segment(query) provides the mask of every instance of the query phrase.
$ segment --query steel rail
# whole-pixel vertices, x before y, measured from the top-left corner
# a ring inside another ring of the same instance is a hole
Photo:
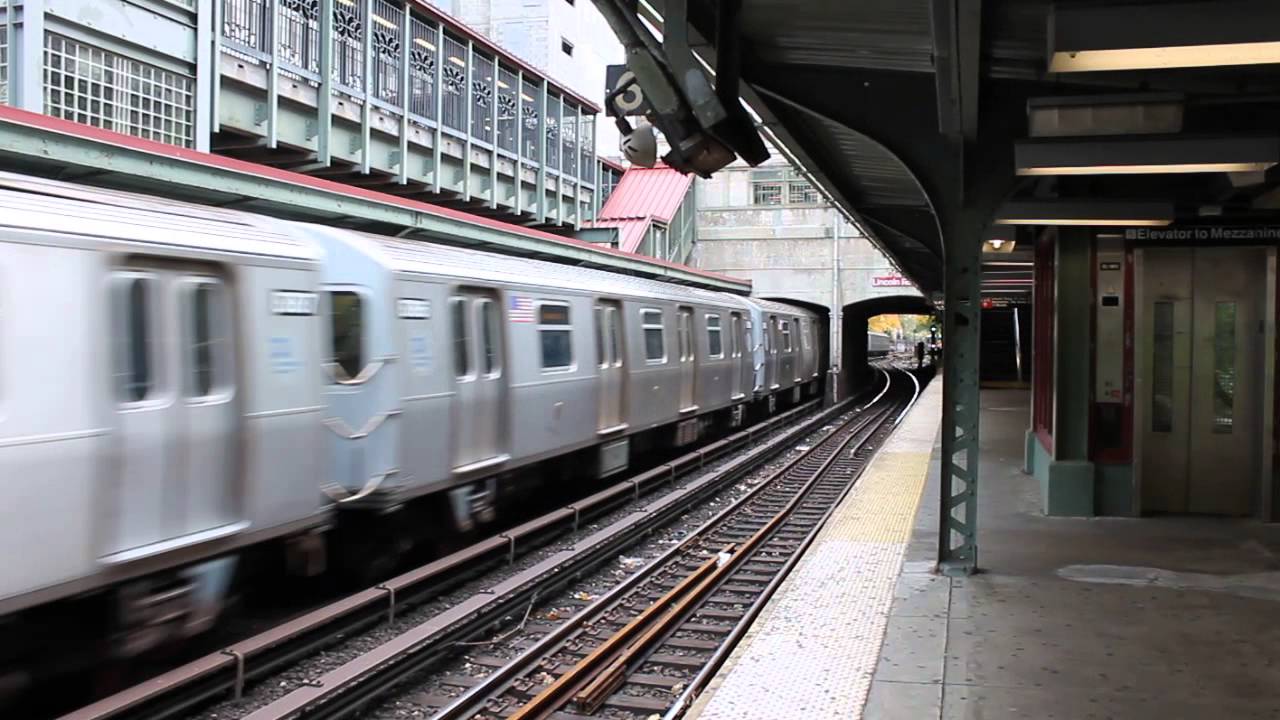
[[[799,425],[780,430],[818,405],[817,399],[613,485],[594,494],[371,587],[311,611],[289,621],[66,714],[59,720],[110,720],[121,717],[155,719],[172,717],[226,693],[238,699],[246,685],[337,642],[339,638],[365,629],[448,590],[450,581],[465,572],[515,560],[515,555],[540,547],[553,536],[579,529],[585,521],[604,514],[625,502],[702,469],[705,464],[777,431],[781,432],[743,457],[763,461],[783,448],[789,440],[847,409],[844,403],[816,414]],[[724,483],[742,471],[738,459],[725,472]]]
[[[707,559],[699,568],[682,580],[670,591],[642,611],[620,631],[609,638],[585,658],[509,717],[508,720],[542,720],[571,701],[577,711],[594,714],[623,681],[627,666],[654,642],[674,629],[708,593],[739,567],[744,558],[748,557],[787,520],[850,445],[861,438],[861,431],[869,422],[849,433],[820,465],[811,471],[808,479],[781,509],[740,546],[729,546]]]
[[[803,423],[780,433],[769,445],[753,448],[714,473],[704,476],[583,540],[573,549],[560,551],[511,578],[427,620],[417,626],[316,679],[247,716],[246,720],[277,718],[345,716],[400,679],[452,651],[456,643],[464,642],[500,623],[505,615],[518,612],[542,593],[556,590],[614,555],[619,550],[686,511],[689,506],[750,471],[784,449],[792,439],[808,432],[849,409],[843,403],[808,419]]]
[[[830,454],[827,465],[839,457],[850,442],[875,422],[884,422],[889,408],[873,416],[856,415],[805,453],[796,457],[754,487],[751,491],[722,510],[665,552],[576,614],[574,618],[548,633],[521,654],[520,658],[496,670],[481,682],[474,685],[433,716],[433,720],[457,720],[474,715],[483,705],[486,699],[493,696],[527,669],[527,663],[544,656],[595,617],[600,616],[653,574],[655,570],[666,566],[772,487],[774,481],[781,480],[813,454],[821,450],[827,441],[843,432],[849,432],[838,449]]]

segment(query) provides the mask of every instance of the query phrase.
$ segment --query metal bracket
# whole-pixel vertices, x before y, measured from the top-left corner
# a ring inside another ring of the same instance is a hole
[[[223,649],[222,654],[233,657],[236,661],[236,676],[233,691],[233,699],[237,701],[242,699],[245,681],[245,658],[240,652],[229,649]]]
[[[377,585],[376,589],[382,590],[388,593],[389,597],[388,618],[388,623],[394,623],[396,610],[396,594],[395,589],[384,585]]]

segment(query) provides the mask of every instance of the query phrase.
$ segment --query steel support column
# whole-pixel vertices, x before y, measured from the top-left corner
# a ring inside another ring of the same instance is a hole
[[[475,100],[474,75],[474,68],[475,58],[473,42],[468,38],[466,49],[466,66],[464,86],[461,96],[464,101],[464,121],[465,137],[462,162],[463,178],[463,190],[462,194],[465,201],[470,201],[472,197],[471,182],[472,173],[473,127],[473,108]]]
[[[334,0],[320,0],[320,14],[318,20],[320,85],[318,89],[316,134],[317,142],[317,162],[324,165],[330,165],[332,157],[331,135],[332,129],[333,97],[334,33],[333,20]]]
[[[513,177],[515,192],[512,214],[519,216],[523,210],[523,165],[524,119],[523,115],[524,105],[524,79],[523,70],[518,69],[516,75],[515,146],[516,150],[513,168]]]
[[[981,227],[958,221],[947,235],[945,301],[943,328],[943,400],[940,514],[938,568],[941,573],[949,575],[968,575],[977,569],[977,496],[979,473],[979,362],[981,303]]]
[[[8,12],[10,31],[10,41],[8,53],[8,91],[11,105],[33,112],[40,113],[44,112],[43,89],[43,58],[45,38],[45,5],[43,0],[24,0],[20,5],[10,2]],[[15,34],[13,28],[19,28]]]
[[[442,183],[442,146],[444,134],[443,129],[443,99],[444,91],[442,70],[446,61],[444,41],[445,37],[443,24],[437,21],[435,42],[436,50],[436,59],[434,71],[435,105],[435,123],[432,153],[433,158],[432,175],[432,191],[437,194],[441,193]]]
[[[399,127],[399,169],[397,180],[398,185],[407,185],[409,180],[408,162],[409,158],[409,122],[411,89],[410,74],[410,58],[407,52],[402,54],[400,61],[399,96],[401,113]],[[401,28],[402,45],[407,48],[412,44],[412,14],[410,6],[406,3],[402,17]]]
[[[222,0],[198,0],[196,8],[197,15],[196,32],[196,101],[194,131],[194,147],[197,151],[210,152],[212,127],[216,126],[217,96],[219,89],[220,61],[219,36],[215,31],[220,27],[218,16]]]
[[[375,95],[372,86],[374,55],[372,41],[372,27],[375,7],[372,0],[365,0],[364,26],[361,30],[362,35],[363,71],[362,84],[363,102],[361,108],[360,154],[361,158],[360,166],[362,175],[369,175],[371,170],[371,122],[372,102]]]

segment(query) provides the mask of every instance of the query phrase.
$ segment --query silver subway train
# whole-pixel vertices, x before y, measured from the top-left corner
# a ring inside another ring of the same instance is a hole
[[[0,635],[0,678],[33,671],[71,641],[98,635],[114,657],[129,657],[214,625],[231,590],[256,564],[311,575],[339,559],[380,568],[403,549],[430,537],[457,535],[499,516],[506,501],[558,482],[598,480],[624,470],[642,455],[686,445],[715,430],[819,394],[826,343],[817,315],[800,307],[585,269],[280,220],[0,172],[0,478],[7,500],[0,505]]]

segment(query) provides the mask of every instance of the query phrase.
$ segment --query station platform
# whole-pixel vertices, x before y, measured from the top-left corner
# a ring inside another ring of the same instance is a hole
[[[1025,390],[991,390],[982,392],[979,575],[954,579],[935,574],[941,383],[933,383],[878,455],[686,717],[707,720],[858,718],[884,720],[1044,718],[1089,719],[1280,718],[1280,526],[1245,520],[1185,516],[1074,519],[1042,516],[1036,481],[1021,471],[1029,398]]]

